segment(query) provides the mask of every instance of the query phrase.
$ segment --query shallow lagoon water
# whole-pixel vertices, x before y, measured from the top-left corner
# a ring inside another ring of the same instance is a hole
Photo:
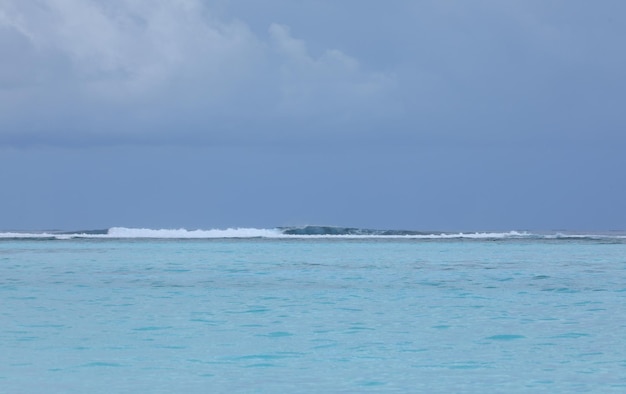
[[[163,392],[510,392],[626,392],[626,243],[584,239],[427,240],[369,239],[214,239],[192,240],[136,239],[0,240],[0,344],[0,386],[7,392]]]

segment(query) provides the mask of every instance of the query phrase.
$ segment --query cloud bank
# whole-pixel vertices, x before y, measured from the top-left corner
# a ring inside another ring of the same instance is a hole
[[[506,144],[560,142],[613,144],[624,141],[626,73],[626,55],[618,49],[626,29],[615,16],[626,12],[626,3],[612,0],[593,5],[585,1],[551,2],[536,0],[454,2],[397,0],[391,3],[378,2],[301,0],[297,3],[277,0],[256,3],[240,0],[0,0],[0,145],[199,144],[261,144],[351,141],[410,143],[438,140],[441,144],[494,143]]]
[[[91,141],[137,141],[262,139],[272,125],[285,124],[282,134],[298,132],[297,123],[305,120],[326,119],[333,124],[380,116],[392,110],[393,76],[380,72],[364,70],[358,60],[338,49],[327,49],[317,57],[310,53],[304,40],[296,37],[288,26],[272,23],[265,38],[255,35],[243,21],[217,16],[206,3],[198,0],[158,1],[40,0],[32,2],[6,1],[0,3],[0,41],[6,55],[0,70],[0,141],[6,144],[53,143],[87,143]]]

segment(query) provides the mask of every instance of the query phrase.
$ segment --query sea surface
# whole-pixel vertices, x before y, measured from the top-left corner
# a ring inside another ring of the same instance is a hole
[[[184,393],[412,392],[449,393],[626,392],[626,238],[623,234],[469,233],[387,232],[342,228],[310,227],[286,229],[177,230],[115,229],[79,232],[0,232],[0,393],[120,393],[125,392]]]

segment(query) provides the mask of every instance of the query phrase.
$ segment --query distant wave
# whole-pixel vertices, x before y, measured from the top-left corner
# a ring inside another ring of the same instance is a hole
[[[0,239],[14,239],[18,240],[31,239],[37,240],[90,239],[216,239],[259,238],[282,239],[317,238],[330,238],[365,239],[370,238],[393,239],[456,239],[495,240],[518,239],[544,239],[548,240],[569,239],[577,239],[626,241],[626,233],[605,233],[589,234],[567,233],[535,233],[522,231],[496,232],[436,232],[401,230],[382,230],[344,227],[322,226],[302,226],[300,227],[280,227],[268,229],[250,228],[238,228],[199,230],[177,229],[155,229],[116,227],[100,230],[61,231],[21,232],[0,232]]]

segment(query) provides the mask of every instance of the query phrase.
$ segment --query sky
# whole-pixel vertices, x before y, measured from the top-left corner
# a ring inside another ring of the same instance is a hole
[[[626,53],[624,49],[626,2],[619,0],[586,1],[582,0],[390,0],[264,0],[0,0],[0,230],[62,229],[67,230],[125,227],[208,229],[212,228],[329,225],[389,229],[466,231],[517,230],[626,230]]]

